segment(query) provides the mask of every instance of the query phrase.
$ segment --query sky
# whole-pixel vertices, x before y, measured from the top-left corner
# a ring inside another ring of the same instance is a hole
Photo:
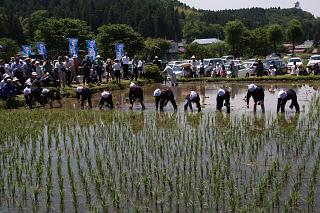
[[[257,7],[268,8],[273,7],[290,8],[294,7],[295,0],[179,0],[184,3],[185,3],[190,6],[199,9],[214,10],[233,9],[246,8]],[[311,13],[317,17],[320,17],[320,0],[299,0],[302,9]]]

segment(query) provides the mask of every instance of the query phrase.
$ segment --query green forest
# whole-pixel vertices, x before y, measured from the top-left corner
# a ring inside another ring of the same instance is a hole
[[[160,38],[168,40],[180,41],[184,39],[189,43],[195,39],[214,37],[221,39],[226,39],[226,26],[228,22],[237,20],[242,22],[247,30],[255,30],[262,35],[261,29],[266,29],[271,25],[278,24],[284,32],[287,29],[289,22],[294,19],[299,21],[303,30],[303,36],[299,40],[319,40],[320,30],[320,19],[315,17],[309,13],[297,8],[282,9],[278,8],[270,8],[268,9],[256,8],[233,10],[212,11],[208,10],[197,10],[175,0],[119,0],[117,1],[109,0],[5,0],[0,0],[0,38],[12,39],[18,45],[42,41],[47,43],[53,41],[47,39],[46,35],[55,33],[54,41],[60,40],[64,42],[67,36],[78,36],[83,40],[91,38],[95,38],[99,39],[99,33],[109,25],[114,24],[122,24],[130,27],[140,35],[134,35],[140,38]],[[68,25],[72,25],[73,29],[67,29]],[[70,31],[68,32],[56,33],[63,30]],[[79,36],[77,33],[78,29],[81,31]],[[288,42],[289,38],[284,37]],[[58,45],[65,45],[60,42]]]

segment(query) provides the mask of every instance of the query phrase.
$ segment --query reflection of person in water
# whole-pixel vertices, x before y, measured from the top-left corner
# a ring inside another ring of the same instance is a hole
[[[132,132],[136,135],[138,134],[143,130],[144,126],[144,113],[142,112],[138,113],[134,113],[130,114],[130,121]]]
[[[219,128],[229,128],[231,123],[231,118],[230,114],[225,114],[220,112],[216,112],[218,113],[215,113],[215,126]]]
[[[298,124],[299,119],[299,115],[301,114],[297,113],[287,118],[285,114],[279,114],[277,118],[279,128],[280,132],[284,132],[285,134],[289,134],[295,132]],[[281,131],[284,130],[286,131]]]
[[[156,119],[155,124],[157,128],[164,129],[175,129],[178,125],[176,121],[176,115],[175,113],[171,115],[166,113],[156,113]]]
[[[198,113],[196,114],[186,114],[186,119],[189,125],[195,128],[198,128],[200,124],[202,116],[202,113]]]

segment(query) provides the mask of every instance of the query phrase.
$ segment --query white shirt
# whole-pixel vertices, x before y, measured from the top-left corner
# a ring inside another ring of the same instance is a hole
[[[164,73],[165,71],[168,75],[172,76],[174,74],[173,70],[170,66],[166,66],[165,70],[164,68]]]
[[[8,75],[12,76],[11,69],[9,65],[7,64],[3,64],[5,65],[0,65],[0,67],[3,67],[5,71]]]
[[[114,71],[119,70],[121,70],[121,64],[119,63],[115,63],[113,66]]]
[[[128,63],[129,65],[130,58],[127,56],[123,56],[122,59],[122,63],[127,65]]]
[[[56,61],[55,68],[58,69],[58,72],[63,72],[62,69],[64,68],[64,64],[62,62],[61,65],[58,61],[57,63]]]
[[[70,61],[66,61],[63,63],[65,68],[68,70],[70,69],[72,65]]]

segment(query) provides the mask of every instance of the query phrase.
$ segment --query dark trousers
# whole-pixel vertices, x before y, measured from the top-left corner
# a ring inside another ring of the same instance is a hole
[[[224,101],[217,101],[216,109],[220,111],[222,110],[223,106]],[[230,104],[226,103],[224,105],[225,105],[227,109],[227,113],[230,113]]]
[[[165,99],[161,99],[160,102],[160,110],[163,111],[163,107],[166,106],[169,101],[170,101],[174,108],[174,110],[177,110],[177,105],[173,96],[172,97]]]
[[[138,75],[139,75],[137,71],[133,71],[131,77],[131,81],[135,81],[133,80],[137,81],[138,77]]]
[[[127,79],[129,74],[129,65],[127,64],[123,64],[123,71],[124,77],[123,75],[124,79]]]
[[[84,108],[85,102],[87,99],[88,101],[89,107],[92,108],[92,104],[91,97],[90,95],[89,97],[81,98],[81,108]]]
[[[88,83],[89,83],[88,80],[89,82],[90,74],[88,73],[84,73],[83,80],[83,84]]]
[[[109,98],[101,98],[99,103],[100,109],[104,107],[102,106],[109,107],[111,109],[113,109],[113,104],[112,97],[107,97]]]
[[[71,73],[72,72],[68,71],[66,73],[66,83],[70,88],[71,86],[72,81],[71,77]]]

